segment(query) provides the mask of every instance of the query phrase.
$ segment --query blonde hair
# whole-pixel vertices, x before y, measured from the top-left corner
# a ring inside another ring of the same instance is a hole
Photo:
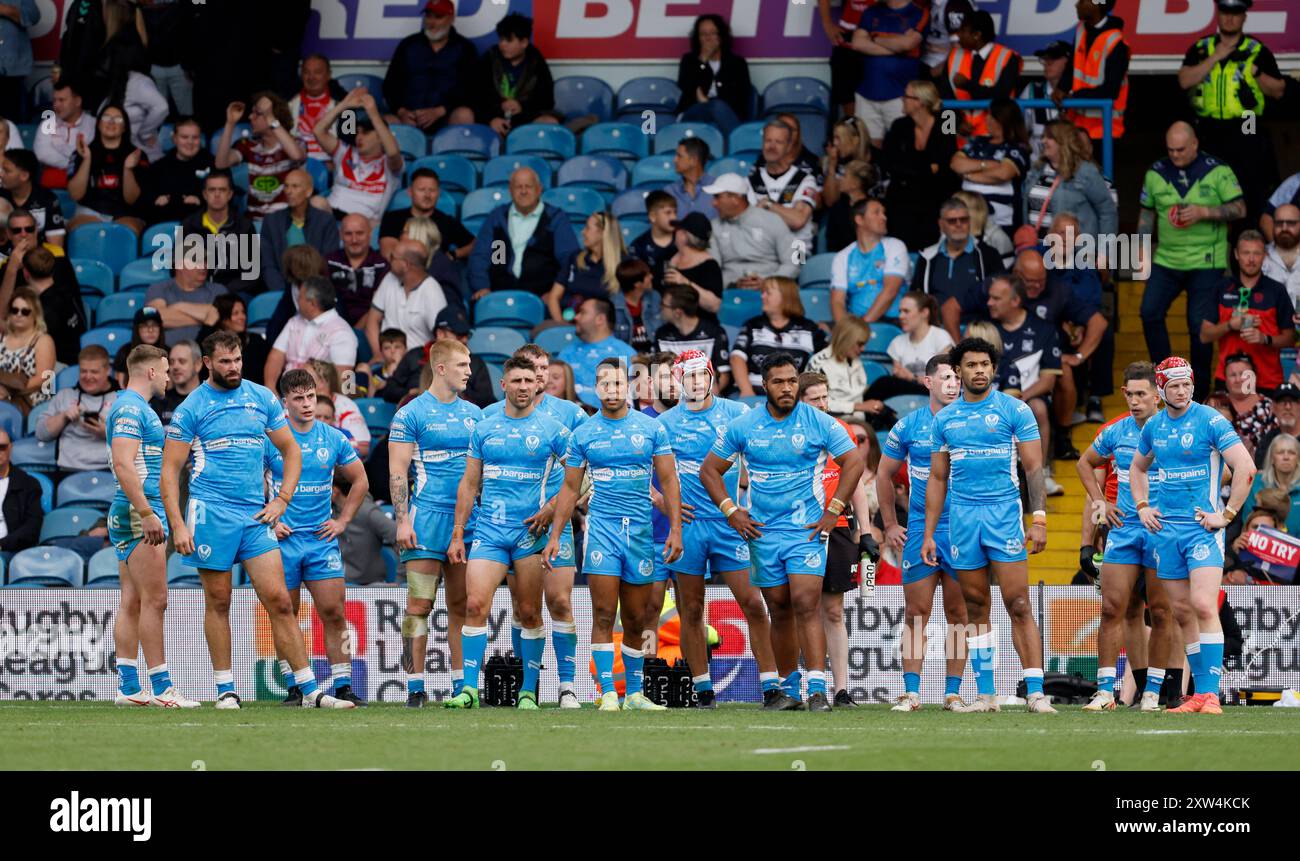
[[[989,209],[986,200],[982,194],[964,190],[956,191],[952,196],[964,202],[970,216],[970,235],[978,238],[983,236],[989,217]]]
[[[870,338],[871,326],[861,318],[854,315],[846,315],[834,327],[831,337],[831,353],[833,358],[840,361],[851,362],[858,358],[861,352],[857,349],[856,341],[860,339],[865,340]]]
[[[865,122],[856,116],[850,116],[836,123],[832,130],[832,136],[836,130],[844,129],[851,136],[857,138],[857,146],[851,154],[839,153],[839,162],[846,165],[851,162],[859,161],[870,162],[870,137]],[[824,166],[828,163],[828,159],[824,159]]]
[[[1279,433],[1272,441],[1268,448],[1264,466],[1262,470],[1262,479],[1264,487],[1280,489],[1289,492],[1300,485],[1300,464],[1293,473],[1284,487],[1280,482],[1279,476],[1274,467],[1273,458],[1274,454],[1281,445],[1289,445],[1300,456],[1300,440],[1291,434]]]
[[[446,338],[435,341],[429,348],[427,366],[432,368],[439,364],[450,363],[457,354],[468,356],[472,353],[466,345],[455,339]]]
[[[32,312],[31,316],[34,330],[38,336],[48,334],[48,329],[44,318],[42,305],[36,293],[30,287],[22,286],[14,289],[11,297],[10,304],[17,299],[21,299],[27,303]],[[16,315],[9,314],[6,308],[7,317],[6,328],[12,331],[12,321]]]
[[[563,399],[572,402],[577,402],[576,388],[574,375],[572,367],[565,361],[558,359],[551,359],[549,365],[550,369],[559,368],[565,378],[564,389],[564,395]]]
[[[799,292],[798,283],[792,279],[778,276],[774,276],[763,279],[762,290],[772,285],[779,290],[782,300],[781,305],[783,314],[790,318],[803,317],[805,310]]]
[[[341,384],[339,375],[336,366],[332,363],[324,359],[312,359],[307,363],[314,372],[325,384],[332,396],[340,393]]]
[[[1060,154],[1058,159],[1059,165],[1056,170],[1063,180],[1069,180],[1073,178],[1082,164],[1090,160],[1080,144],[1077,126],[1067,120],[1060,119],[1047,123],[1043,133],[1057,143]],[[1045,154],[1039,161],[1040,166],[1048,164]]]
[[[627,253],[617,218],[608,210],[594,213],[590,216],[598,219],[602,229],[601,250],[601,264],[604,270],[602,281],[610,295],[616,295],[620,290],[617,277],[617,269],[623,258]],[[585,248],[577,256],[577,265],[585,269],[589,265],[588,254]]]
[[[979,320],[968,324],[965,334],[965,338],[978,338],[984,340],[996,346],[1000,355],[1003,350],[1003,343],[1002,338],[997,328],[992,322],[985,320]]]
[[[421,242],[428,250],[427,258],[424,264],[426,268],[433,260],[442,242],[441,232],[434,221],[427,217],[414,217],[407,220],[403,226],[402,234],[405,238]]]
[[[935,84],[928,80],[918,79],[910,82],[907,86],[915,97],[932,115],[937,117],[942,107],[942,101],[938,89]]]

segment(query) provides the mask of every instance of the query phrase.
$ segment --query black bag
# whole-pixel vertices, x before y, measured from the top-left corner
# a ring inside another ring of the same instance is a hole
[[[1087,703],[1097,691],[1096,682],[1080,675],[1051,672],[1044,675],[1043,691],[1057,704],[1078,705]],[[1027,688],[1023,679],[1017,684],[1016,695],[1023,699],[1027,697]]]

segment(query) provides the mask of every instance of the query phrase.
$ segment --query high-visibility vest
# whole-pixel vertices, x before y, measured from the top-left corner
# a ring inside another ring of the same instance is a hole
[[[1111,52],[1125,41],[1122,32],[1117,29],[1107,30],[1094,41],[1091,49],[1087,47],[1085,26],[1081,22],[1076,27],[1071,94],[1083,89],[1097,87],[1103,84],[1105,64]],[[1071,110],[1068,115],[1072,122],[1086,130],[1092,139],[1103,138],[1103,115],[1101,110]],[[1113,138],[1123,137],[1124,129],[1123,117],[1128,95],[1128,79],[1126,74],[1113,106],[1111,132]]]
[[[1022,62],[1018,54],[1014,51],[999,44],[993,43],[977,82],[979,86],[986,88],[994,86],[1008,63],[1015,62],[1019,69]],[[960,100],[972,100],[971,92],[955,86],[954,79],[959,74],[964,75],[970,81],[974,54],[956,45],[949,53],[947,64],[947,76],[956,98]],[[971,127],[971,136],[987,136],[987,112],[982,110],[969,110],[964,113]]]
[[[1224,62],[1215,64],[1205,79],[1191,91],[1192,105],[1198,116],[1213,119],[1240,119],[1248,109],[1258,115],[1264,112],[1265,98],[1258,81],[1251,71],[1263,47],[1261,43],[1250,37],[1244,37],[1235,52]],[[1217,34],[1198,41],[1198,46],[1204,50],[1207,57],[1214,53]]]

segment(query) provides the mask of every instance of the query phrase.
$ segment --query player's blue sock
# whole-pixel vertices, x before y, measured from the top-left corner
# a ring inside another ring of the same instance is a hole
[[[279,660],[278,664],[286,691],[295,686],[294,674],[287,660]]]
[[[1215,633],[1204,633],[1200,635],[1201,659],[1201,667],[1205,682],[1203,687],[1200,677],[1196,681],[1196,693],[1219,694],[1224,650],[1224,636],[1222,632]]]
[[[760,672],[759,677],[762,692],[765,693],[770,690],[776,690],[781,688],[779,674],[775,672]]]
[[[1158,668],[1148,668],[1147,677],[1143,692],[1150,692],[1158,695],[1162,689],[1165,676],[1165,670]]]
[[[919,693],[920,677],[920,673],[908,672],[904,672],[904,686],[905,692],[915,693]]]
[[[614,658],[614,643],[593,643],[591,647],[592,653],[592,658],[596,668],[597,681],[603,694],[615,691],[613,674]]]
[[[478,689],[483,660],[487,644],[488,632],[486,627],[472,627],[467,625],[462,627],[462,646],[464,677],[464,688]]]
[[[116,662],[119,678],[119,692],[128,695],[133,695],[140,692],[141,688],[138,677],[137,662],[133,659],[124,659],[118,658]]]
[[[1026,691],[1027,697],[1043,693],[1043,670],[1040,668],[1025,668],[1022,675],[1026,685]],[[1112,690],[1113,688],[1113,677],[1112,679]]]
[[[1204,692],[1200,686],[1202,674],[1201,666],[1202,662],[1202,657],[1201,646],[1199,642],[1185,644],[1185,652],[1189,668],[1192,674],[1196,694]]]
[[[215,669],[213,675],[218,697],[225,693],[235,691],[235,685],[233,679],[233,674],[231,670],[217,671]]]
[[[1108,692],[1113,694],[1116,678],[1116,667],[1100,667],[1097,672],[1097,687],[1099,692],[1103,691]]]
[[[624,644],[621,648],[625,675],[625,688],[626,696],[644,692],[644,652],[640,649],[633,649]]]
[[[975,675],[978,694],[986,696],[996,695],[995,681],[993,673],[995,665],[996,649],[996,631],[990,628],[984,635],[967,638],[967,645],[970,657],[970,664]]]
[[[712,691],[713,689],[711,678],[709,673],[705,673],[701,675],[693,677],[693,687],[696,692]]]
[[[425,682],[423,674],[417,675],[409,675],[407,678],[407,686],[408,694],[423,693],[425,689]]]
[[[310,665],[294,672],[294,682],[305,696],[315,693],[318,689],[318,685],[313,671]]]
[[[782,680],[780,684],[781,688],[787,695],[796,700],[801,700],[802,690],[802,672],[796,668],[789,676]]]
[[[810,671],[807,675],[808,681],[808,693],[810,697],[818,692],[824,696],[826,693],[826,676],[824,671]]]
[[[351,686],[352,682],[350,662],[341,662],[336,664],[331,665],[331,676],[332,690],[336,691],[345,686]]]
[[[536,691],[538,684],[544,649],[546,632],[544,626],[521,630],[521,644],[523,651],[521,655],[524,667],[522,690],[527,691]]]
[[[962,682],[962,677],[949,675],[945,677],[945,696],[959,694]]]
[[[511,630],[511,643],[514,656],[522,659],[522,629],[520,625],[517,621],[512,621]]]
[[[464,688],[464,674],[463,670],[454,670],[451,672],[452,684],[452,697],[458,696]],[[421,688],[424,682],[421,679]]]
[[[575,680],[576,672],[577,633],[576,624],[571,622],[552,622],[552,645],[555,653],[558,678],[562,688],[566,684],[571,688]]]
[[[154,696],[159,696],[173,685],[169,675],[167,664],[165,662],[157,666],[149,668],[148,671],[152,689]]]

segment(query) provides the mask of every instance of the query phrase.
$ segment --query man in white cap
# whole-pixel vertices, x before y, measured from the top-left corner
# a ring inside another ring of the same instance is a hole
[[[709,253],[722,267],[724,288],[760,289],[763,278],[775,276],[797,278],[801,257],[795,253],[794,237],[782,218],[774,213],[751,206],[751,185],[737,173],[722,174],[712,185],[704,187],[704,192],[712,196],[719,216],[712,220],[713,234]]]

